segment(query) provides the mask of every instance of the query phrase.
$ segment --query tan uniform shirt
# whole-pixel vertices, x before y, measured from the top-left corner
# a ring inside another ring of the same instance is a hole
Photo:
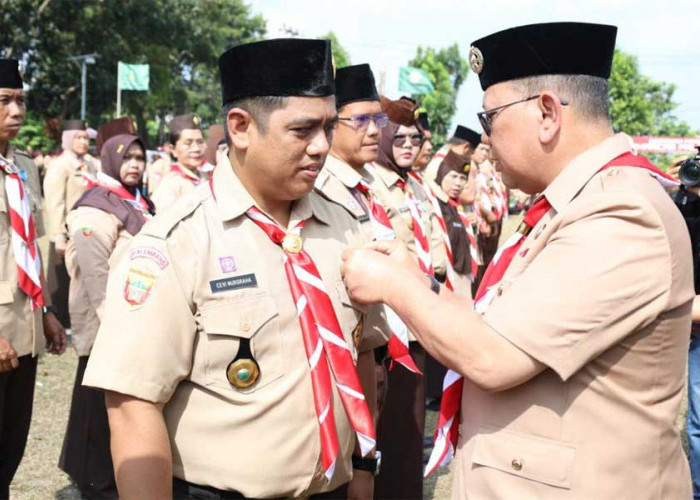
[[[159,215],[145,225],[141,232],[113,258],[104,316],[87,368],[83,384],[166,404],[164,414],[173,453],[173,475],[197,484],[232,490],[255,498],[301,496],[334,489],[351,478],[351,456],[355,439],[336,390],[333,404],[340,449],[333,480],[325,487],[320,462],[320,441],[308,362],[294,303],[282,262],[283,252],[244,212],[255,203],[227,162],[214,171],[215,202],[207,182],[182,198],[172,209]],[[341,253],[349,246],[363,243],[355,222],[344,209],[312,192],[293,204],[290,227],[308,219],[301,233],[306,251],[313,258],[328,291],[347,342],[352,345],[352,335],[363,314],[350,302],[340,274]],[[235,388],[226,379],[226,368],[238,353],[240,338],[248,338],[261,371],[260,380],[248,389]]]
[[[359,227],[367,241],[375,240],[374,228],[369,215],[369,208],[360,193],[359,200],[352,192],[363,177],[370,186],[374,179],[371,174],[364,168],[359,171],[330,154],[326,160],[324,167],[320,173],[315,184],[316,191],[330,201],[341,206],[358,221]],[[365,335],[359,348],[360,352],[368,351],[387,343],[391,333],[386,325],[386,318],[382,307],[371,307],[365,319]]]
[[[153,194],[166,174],[170,172],[171,166],[173,162],[169,155],[166,155],[147,165],[146,170],[145,180],[147,187],[149,198]]]
[[[688,465],[675,424],[683,393],[694,291],[690,244],[686,226],[676,207],[655,179],[639,168],[617,167],[597,173],[606,163],[630,149],[626,136],[617,135],[576,157],[543,193],[554,208],[534,227],[508,269],[484,320],[508,341],[546,365],[548,369],[524,384],[502,392],[488,393],[465,380],[457,466],[455,470],[454,497],[465,499],[688,499],[692,497]]]
[[[68,213],[87,188],[87,182],[82,176],[83,171],[93,175],[100,169],[99,162],[89,155],[84,155],[81,160],[71,151],[64,150],[62,154],[48,164],[44,184],[44,190],[48,231],[51,241],[55,241],[57,236],[67,238],[66,219]]]
[[[11,227],[5,184],[5,176],[3,172],[0,176],[0,334],[7,339],[20,356],[31,354],[35,356],[40,353],[44,345],[42,313],[40,308],[32,311],[30,298],[18,286],[17,266],[12,246]],[[30,157],[24,153],[16,152],[10,145],[5,159],[14,164],[27,175],[25,185],[28,194],[32,213],[35,223],[37,239],[45,234],[41,206],[40,182],[37,169]]]
[[[72,334],[72,343],[80,357],[89,355],[102,318],[109,268],[109,258],[116,248],[133,238],[125,229],[122,223],[112,214],[97,208],[82,206],[68,213],[67,222],[70,238],[66,251],[66,267],[71,278],[69,294],[69,306]]]
[[[195,189],[200,180],[197,174],[192,172],[185,167],[181,166],[181,170],[188,178],[183,177],[180,173],[171,171],[164,176],[151,198],[155,206],[156,212],[162,212],[176,202],[185,194]]]

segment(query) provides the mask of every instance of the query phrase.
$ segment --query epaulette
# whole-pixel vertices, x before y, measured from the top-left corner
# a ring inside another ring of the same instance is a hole
[[[201,190],[197,189],[194,191],[186,194],[179,199],[165,211],[158,214],[144,225],[139,234],[143,234],[161,239],[166,239],[173,229],[184,219],[190,215],[201,205],[205,198],[202,195]]]

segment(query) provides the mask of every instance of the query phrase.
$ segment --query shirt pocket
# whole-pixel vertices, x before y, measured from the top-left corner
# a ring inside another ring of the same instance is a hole
[[[240,393],[251,393],[259,390],[280,378],[284,373],[284,360],[277,306],[271,296],[263,293],[250,295],[203,305],[200,310],[202,328],[205,335],[205,385]],[[238,353],[241,339],[249,339],[252,354],[260,369],[259,380],[248,388],[237,388],[228,381],[226,371],[228,366]]]
[[[472,459],[474,465],[486,467],[545,484],[565,489],[571,489],[576,447],[567,443],[515,432],[482,427],[476,437],[476,441]]]
[[[9,304],[14,302],[13,290],[13,286],[11,282],[7,281],[0,281],[0,305]]]

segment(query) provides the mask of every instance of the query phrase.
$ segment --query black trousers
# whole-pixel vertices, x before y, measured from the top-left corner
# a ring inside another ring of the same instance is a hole
[[[102,498],[118,498],[110,447],[110,432],[103,391],[82,386],[82,380],[90,356],[79,357],[67,429],[58,466],[75,481],[83,496],[93,499]]]
[[[414,373],[397,364],[388,374],[388,387],[385,404],[380,417],[377,432],[377,448],[382,454],[382,462],[379,475],[374,479],[374,499],[422,499],[423,453],[423,446],[425,419],[425,397],[423,376]],[[425,372],[425,352],[418,342],[410,342],[410,353],[416,365],[421,371]]]
[[[177,478],[173,478],[173,500],[245,500],[248,498],[236,492],[220,490],[212,487],[202,486],[196,485]],[[325,500],[343,500],[347,499],[347,484],[345,484],[332,491],[311,496],[310,499]]]
[[[31,419],[37,364],[37,358],[29,355],[19,357],[19,367],[9,372],[0,373],[0,499],[9,499],[9,487],[22,458],[25,448]]]

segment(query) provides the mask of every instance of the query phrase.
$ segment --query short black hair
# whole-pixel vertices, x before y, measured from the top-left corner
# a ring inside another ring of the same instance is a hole
[[[225,141],[227,145],[230,146],[230,140],[227,122],[227,116],[231,109],[236,108],[242,109],[249,113],[255,122],[258,128],[263,135],[267,132],[268,121],[270,113],[287,105],[288,98],[284,96],[256,96],[227,102],[222,109],[222,117]]]

